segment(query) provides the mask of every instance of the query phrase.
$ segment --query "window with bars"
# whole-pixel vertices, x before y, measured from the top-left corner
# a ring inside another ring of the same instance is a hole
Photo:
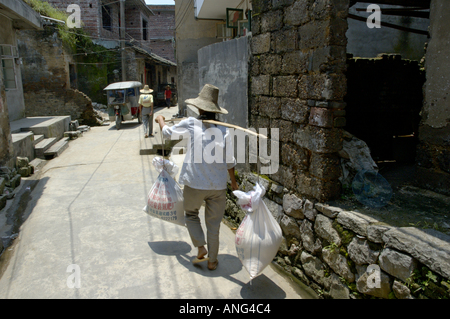
[[[2,65],[3,75],[3,81],[6,89],[17,89],[16,73],[15,66],[15,58],[19,58],[18,57],[17,47],[10,45],[0,45],[0,49]]]

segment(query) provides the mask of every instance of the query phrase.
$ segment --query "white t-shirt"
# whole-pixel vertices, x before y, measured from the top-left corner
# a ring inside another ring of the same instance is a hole
[[[164,125],[162,132],[165,138],[171,139],[188,138],[188,147],[187,152],[180,174],[179,183],[195,189],[210,190],[222,190],[227,188],[227,170],[235,167],[236,163],[234,156],[234,150],[228,128],[218,125],[203,124],[200,120],[190,117],[171,127]]]
[[[144,106],[145,107],[150,107],[153,102],[153,95],[151,94],[141,94],[139,98],[139,104]]]

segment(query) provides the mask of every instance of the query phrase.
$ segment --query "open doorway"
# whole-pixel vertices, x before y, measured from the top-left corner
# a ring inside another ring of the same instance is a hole
[[[347,36],[348,40],[347,50],[348,54],[347,65],[346,126],[346,130],[366,143],[370,149],[372,157],[377,164],[383,176],[387,178],[394,187],[413,177],[421,110],[423,106],[423,88],[425,81],[425,72],[423,66],[423,59],[428,36],[430,0],[409,1],[388,0],[374,1],[350,1]],[[370,24],[377,16],[380,22],[378,27]],[[376,16],[371,8],[379,8],[380,14]]]

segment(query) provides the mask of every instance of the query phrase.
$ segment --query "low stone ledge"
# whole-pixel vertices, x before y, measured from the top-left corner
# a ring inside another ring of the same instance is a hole
[[[362,214],[356,212],[350,211],[341,211],[337,216],[337,222],[343,226],[349,229],[362,236],[367,237],[367,228],[370,224],[374,223],[378,223],[378,220]]]
[[[448,236],[435,230],[429,229],[419,229],[412,227],[405,227],[401,228],[394,228],[387,231],[383,234],[383,239],[387,247],[393,248],[409,254],[428,267],[432,270],[447,278],[450,278],[450,236]]]

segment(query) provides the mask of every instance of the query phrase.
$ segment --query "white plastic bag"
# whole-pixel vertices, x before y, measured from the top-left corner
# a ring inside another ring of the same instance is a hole
[[[160,173],[148,194],[147,201],[147,205],[142,209],[150,216],[179,225],[185,226],[185,221],[183,201],[183,193],[181,189],[174,179],[169,175],[177,173],[178,167],[172,162],[157,157],[153,159],[153,164]]]
[[[237,202],[241,207],[247,213],[236,233],[235,241],[236,249],[239,258],[252,279],[261,273],[264,269],[274,258],[282,241],[282,231],[279,225],[273,217],[262,199],[265,193],[265,188],[257,184],[253,190],[247,193],[240,191],[233,191],[233,194],[239,198]]]

